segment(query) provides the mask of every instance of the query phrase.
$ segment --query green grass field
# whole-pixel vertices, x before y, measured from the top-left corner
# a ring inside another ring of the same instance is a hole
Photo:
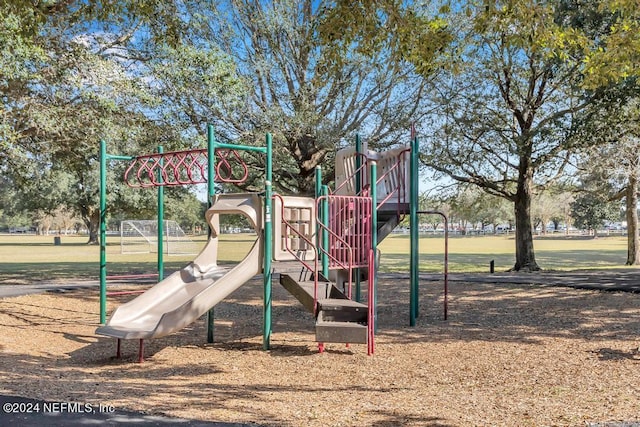
[[[62,245],[54,246],[53,236],[9,235],[0,235],[0,282],[18,282],[25,280],[80,278],[97,278],[99,269],[99,247],[86,245],[86,236],[61,236]],[[623,267],[626,259],[626,236],[592,238],[556,236],[535,238],[536,259],[542,268],[552,270],[595,269]],[[503,271],[510,268],[514,261],[514,240],[512,236],[499,235],[476,237],[451,237],[449,243],[449,271],[454,272],[488,272],[490,260],[494,260],[496,271]],[[119,237],[109,237],[107,249],[108,274],[138,274],[156,272],[156,254],[120,254]],[[381,272],[408,272],[409,252],[409,236],[405,234],[395,234],[388,237],[379,247],[382,252]],[[421,272],[443,272],[444,242],[443,237],[421,237],[420,242],[420,256]],[[230,234],[221,236],[219,250],[221,263],[230,263],[240,261],[249,250],[256,236],[245,234]],[[177,270],[193,259],[195,255],[165,256],[165,266],[167,270]],[[204,246],[206,236],[195,238]]]
[[[554,235],[547,237],[535,237],[534,247],[538,264],[544,269],[549,270],[600,269],[623,267],[626,260],[627,243],[626,236],[602,237],[595,239],[591,237]],[[449,242],[449,272],[488,272],[490,261],[494,261],[496,271],[506,271],[515,264],[515,241],[513,236],[501,235],[490,236],[450,237]],[[409,248],[409,236],[405,234],[395,234],[385,239],[379,247],[382,252],[382,271],[407,271]],[[437,272],[443,270],[444,248],[444,237],[421,237],[420,242],[420,268],[422,272]]]

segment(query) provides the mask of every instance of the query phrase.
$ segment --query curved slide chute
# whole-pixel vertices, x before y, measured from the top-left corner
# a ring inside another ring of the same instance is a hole
[[[192,323],[234,291],[256,275],[262,272],[263,257],[262,226],[262,212],[260,196],[254,194],[215,195],[214,201],[205,216],[211,227],[211,235],[206,245],[196,259],[183,269],[171,275],[136,298],[118,307],[112,314],[105,325],[97,328],[96,333],[121,339],[144,339],[162,337],[178,331]],[[243,214],[249,219],[258,236],[250,251],[240,263],[232,267],[217,265],[219,222],[219,214]]]

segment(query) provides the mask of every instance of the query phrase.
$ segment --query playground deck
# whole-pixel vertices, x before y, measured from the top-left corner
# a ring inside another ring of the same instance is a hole
[[[199,321],[179,333],[147,342],[147,362],[136,364],[136,342],[124,342],[124,360],[113,360],[113,340],[96,337],[98,295],[95,288],[0,299],[0,393],[55,401],[107,404],[121,410],[133,410],[191,419],[270,426],[380,426],[553,425],[568,426],[640,421],[639,333],[640,329],[640,296],[634,293],[606,292],[540,285],[452,280],[448,322],[442,321],[442,282],[422,281],[419,325],[408,328],[408,278],[397,275],[380,276],[379,329],[375,356],[366,356],[366,345],[328,345],[325,354],[318,354],[313,332],[314,324],[301,305],[280,286],[274,286],[272,351],[263,351],[261,331],[262,285],[259,279],[240,288],[216,307],[216,343],[207,345],[204,321]]]

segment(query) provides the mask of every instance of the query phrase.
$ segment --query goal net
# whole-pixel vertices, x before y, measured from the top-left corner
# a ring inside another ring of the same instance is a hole
[[[123,220],[120,227],[121,243],[121,254],[147,253],[157,253],[158,249],[158,222],[154,220]],[[168,255],[198,254],[198,245],[187,236],[176,221],[166,219],[163,223],[163,252]]]

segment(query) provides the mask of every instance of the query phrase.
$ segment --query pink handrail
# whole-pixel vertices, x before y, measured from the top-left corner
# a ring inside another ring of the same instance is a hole
[[[356,155],[364,158],[364,160],[359,168],[354,171],[353,174],[346,179],[337,187],[330,193],[335,194],[349,183],[351,179],[359,173],[361,178],[367,176],[368,157],[363,153],[355,153]],[[364,186],[361,186],[361,192],[362,190]],[[354,195],[359,195],[358,193]]]
[[[337,233],[319,221],[317,221],[320,230],[326,230],[329,234],[330,240],[329,247],[335,247],[335,241],[330,238],[338,240],[343,246],[339,252],[344,254],[345,250],[348,256],[346,261],[336,256],[337,251],[326,250],[322,245],[319,245],[318,252],[326,254],[333,263],[330,264],[330,268],[340,267],[341,268],[348,271],[348,289],[347,298],[351,298],[352,279],[353,261],[353,250],[346,240],[342,239]]]
[[[375,272],[374,274],[375,266],[375,255],[373,249],[369,250],[368,258],[370,266],[368,274],[368,300],[367,341],[367,354],[371,356],[374,352],[375,323],[374,306],[374,288]]]
[[[371,225],[372,209],[371,198],[364,196],[352,196],[326,195],[317,198],[317,214],[320,215],[322,204],[327,203],[329,212],[328,225],[319,220],[319,232],[327,231],[328,237],[327,247],[319,245],[319,253],[326,254],[330,262],[330,268],[341,268],[348,271],[348,282],[347,297],[351,299],[352,283],[352,273],[354,268],[368,266],[367,253],[371,246]]]
[[[385,198],[378,202],[378,205],[382,205],[392,198],[393,195],[397,193],[398,203],[406,203],[406,193],[405,188],[406,184],[405,177],[406,173],[405,160],[406,160],[405,156],[410,152],[410,148],[406,148],[396,155],[396,162],[383,174],[378,177],[376,181],[376,185],[382,182],[396,171],[397,186],[387,194]],[[357,169],[331,193],[335,194],[355,177],[357,173],[360,173],[361,179],[361,194],[355,194],[360,196],[367,186],[363,184],[368,183],[368,170],[369,162],[373,159],[362,153],[356,153],[356,155],[364,158],[363,164]]]

